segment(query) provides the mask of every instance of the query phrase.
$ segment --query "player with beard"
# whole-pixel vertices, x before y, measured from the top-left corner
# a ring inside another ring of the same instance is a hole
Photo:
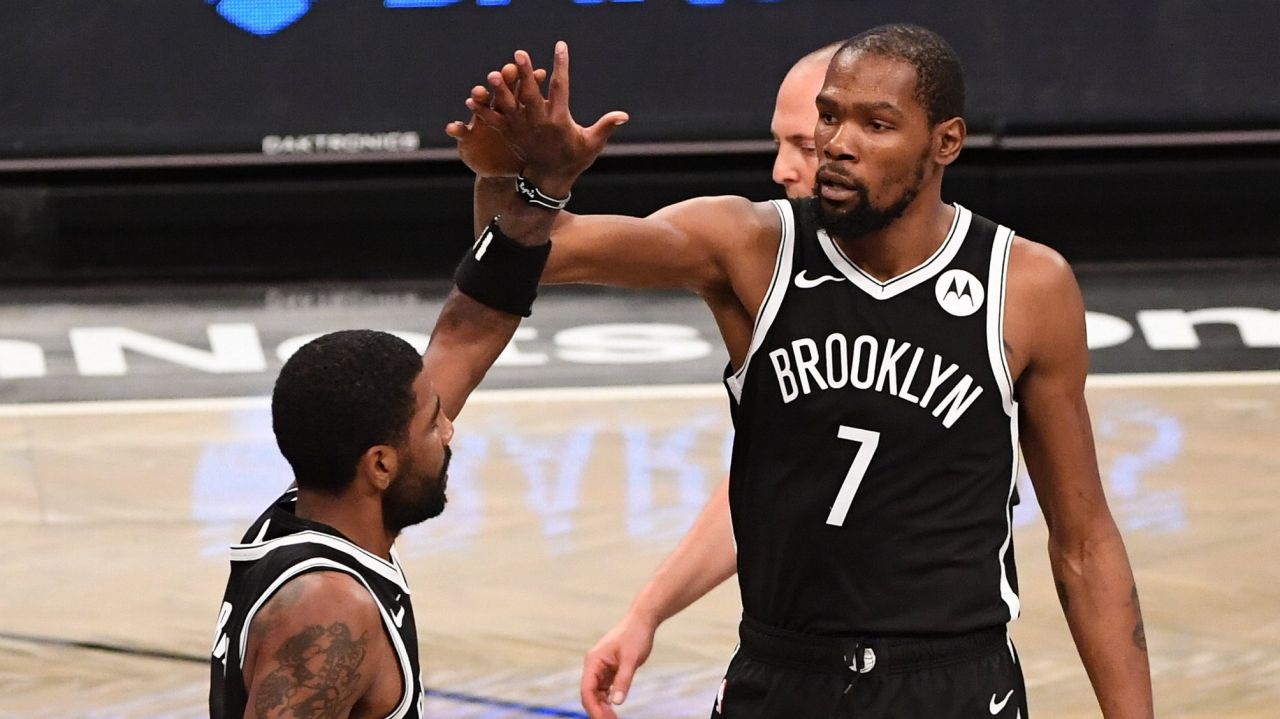
[[[416,628],[408,584],[392,545],[402,529],[439,515],[445,507],[453,417],[510,340],[522,316],[527,316],[547,254],[551,215],[515,201],[458,266],[457,286],[446,300],[425,355],[392,334],[364,329],[328,333],[302,346],[281,368],[271,399],[273,427],[280,450],[294,471],[295,485],[267,509],[231,549],[231,571],[218,617],[211,659],[210,715],[213,719],[335,717],[419,719],[423,706]]]
[[[941,197],[942,176],[964,144],[963,79],[958,59],[944,40],[924,28],[893,24],[855,36],[835,54],[818,97],[816,198],[759,203],[735,197],[695,198],[641,218],[559,215],[552,233],[555,246],[543,281],[689,288],[710,304],[729,353],[726,381],[735,428],[729,500],[743,608],[739,645],[713,709],[727,717],[1026,717],[1022,671],[1005,627],[1020,611],[1012,546],[1011,507],[1021,448],[1048,524],[1051,565],[1065,615],[1105,717],[1151,717],[1152,699],[1144,630],[1128,556],[1103,496],[1084,395],[1087,360],[1083,303],[1071,270],[1058,254]],[[625,113],[610,113],[585,129],[568,112],[568,48],[558,43],[548,97],[541,95],[528,54],[517,51],[513,69],[496,70],[466,104],[522,158],[522,179],[483,178],[476,211],[487,217],[497,199],[521,193],[555,209]],[[618,668],[604,662],[583,680],[583,702],[593,716],[613,716]],[[697,596],[697,584],[637,610],[652,627]],[[479,158],[482,138],[450,127],[467,157]],[[704,559],[713,574],[725,558],[709,551]]]

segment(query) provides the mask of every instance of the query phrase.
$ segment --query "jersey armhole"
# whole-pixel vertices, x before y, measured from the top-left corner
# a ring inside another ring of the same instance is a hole
[[[1009,422],[1011,466],[1005,512],[1006,534],[997,558],[1000,570],[999,587],[1000,595],[1009,612],[1009,622],[1017,619],[1020,614],[1021,602],[1010,581],[1007,565],[1007,557],[1013,538],[1012,498],[1020,471],[1020,454],[1018,432],[1018,409],[1004,345],[1004,326],[1008,267],[1014,232],[1009,228],[1000,225],[996,231],[991,253],[987,287],[988,294],[986,337],[989,363],[995,383],[999,389],[1003,407]]]
[[[789,284],[794,255],[793,248],[796,232],[796,223],[791,202],[786,200],[771,201],[780,218],[781,228],[778,252],[769,288],[757,314],[748,351],[739,370],[727,377],[725,382],[735,402],[740,403],[745,378],[753,357],[763,341],[777,315]]]
[[[1015,401],[1011,377],[1004,345],[1007,278],[1010,253],[1014,235],[1013,230],[1000,225],[996,231],[992,248],[987,283],[988,299],[986,313],[986,332],[988,359],[993,378],[1000,392],[1003,407],[1006,414],[1013,416]]]
[[[242,675],[249,631],[256,614],[285,583],[306,573],[314,571],[337,571],[355,578],[369,593],[378,609],[385,630],[401,671],[403,691],[401,701],[386,719],[399,719],[405,716],[412,706],[415,695],[415,684],[408,652],[399,634],[398,627],[368,582],[356,571],[330,559],[322,558],[312,558],[291,566],[279,575],[258,598],[251,607],[244,618],[239,639],[239,661],[241,672],[241,680],[247,684],[247,678]]]

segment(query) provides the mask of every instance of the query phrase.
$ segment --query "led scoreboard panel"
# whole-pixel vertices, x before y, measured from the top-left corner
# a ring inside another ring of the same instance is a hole
[[[912,21],[938,30],[959,50],[970,79],[967,117],[971,133],[1068,132],[1280,127],[1280,95],[1270,85],[1280,67],[1272,36],[1280,21],[1280,3],[1258,0],[1213,3],[1125,0],[1081,12],[1077,3],[1030,3],[1018,0],[927,1],[881,0],[5,0],[0,5],[0,159],[249,153],[266,156],[436,151],[453,145],[441,130],[447,121],[467,116],[462,103],[470,87],[522,46],[547,63],[555,39],[568,40],[572,52],[575,114],[581,122],[614,108],[630,111],[633,121],[615,136],[614,144],[766,140],[775,86],[793,61],[814,48],[883,22]]]

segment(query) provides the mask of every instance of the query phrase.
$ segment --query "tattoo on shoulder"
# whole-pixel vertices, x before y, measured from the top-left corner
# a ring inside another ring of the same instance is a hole
[[[254,617],[249,628],[249,634],[251,642],[255,642],[272,631],[275,627],[297,603],[304,593],[301,581],[292,581],[287,583],[276,592],[266,604],[261,612]]]
[[[355,688],[361,675],[358,671],[366,654],[367,633],[356,639],[352,638],[350,629],[346,623],[336,622],[327,627],[317,624],[309,626],[288,639],[273,656],[277,666],[266,676],[258,689],[254,709],[256,716],[262,719],[281,717],[306,717],[310,719],[324,719],[341,716],[342,711],[355,701]]]
[[[1069,610],[1069,599],[1066,584],[1059,580],[1055,580],[1055,585],[1060,603],[1061,606],[1064,612]]]
[[[1145,634],[1144,622],[1141,611],[1140,602],[1137,590],[1136,584],[1134,584],[1131,591],[1131,599],[1137,619],[1132,635],[1133,641],[1136,647],[1145,652],[1147,651],[1147,642]]]

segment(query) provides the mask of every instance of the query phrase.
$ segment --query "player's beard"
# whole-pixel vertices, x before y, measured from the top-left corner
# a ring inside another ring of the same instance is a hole
[[[820,199],[815,203],[818,225],[831,236],[846,239],[855,239],[883,229],[899,218],[917,197],[922,186],[927,159],[922,156],[915,169],[911,182],[898,198],[886,206],[878,207],[871,203],[869,187],[857,180],[850,183],[851,188],[857,191],[860,201],[854,208],[842,212],[828,210]],[[815,182],[814,195],[820,195],[819,188]]]
[[[403,529],[439,515],[446,506],[447,472],[452,453],[450,448],[445,447],[444,460],[436,476],[427,475],[411,460],[407,461],[382,497],[383,524],[388,532],[396,534]]]

